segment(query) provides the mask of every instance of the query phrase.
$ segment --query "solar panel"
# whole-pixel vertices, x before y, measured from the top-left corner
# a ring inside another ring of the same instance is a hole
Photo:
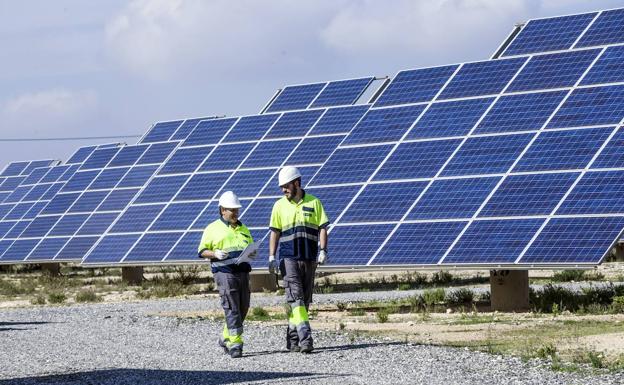
[[[201,121],[177,150],[173,152],[141,190],[137,197],[128,202],[121,215],[105,232],[105,236],[124,235],[139,235],[136,245],[129,245],[125,255],[121,251],[113,257],[103,257],[100,250],[107,245],[102,237],[83,260],[83,264],[105,264],[141,262],[155,263],[161,260],[183,261],[184,257],[177,244],[163,243],[170,249],[146,259],[137,254],[145,237],[171,233],[171,239],[176,238],[176,242],[186,242],[194,231],[202,229],[215,218],[216,207],[212,204],[221,191],[232,189],[242,198],[243,204],[258,208],[263,200],[254,205],[253,200],[264,191],[270,191],[269,182],[274,182],[275,195],[280,193],[274,180],[278,170],[291,158],[290,162],[309,162],[305,155],[315,152],[325,159],[346,136],[333,133],[310,136],[311,130],[326,110],[312,110],[279,114],[277,118],[262,114],[263,119],[253,119],[249,117],[228,119],[228,123],[220,123],[223,119],[210,120],[211,127],[222,130],[220,139],[216,135],[207,142],[205,137],[206,127]],[[313,175],[324,159],[315,159],[316,165],[300,165],[307,177]],[[261,135],[260,140],[243,136],[232,136],[235,131],[247,131],[248,127],[253,135]],[[194,252],[189,254],[190,261],[197,262]],[[266,223],[255,222],[259,227],[266,228]],[[358,108],[356,112],[362,115],[366,109]],[[296,149],[301,149],[302,155],[297,155]],[[234,138],[231,142],[226,143],[226,138]]]
[[[375,79],[372,77],[367,77],[365,78],[353,79],[329,82],[311,105],[310,108],[327,107],[349,105],[354,104],[372,82]]]
[[[567,94],[567,91],[553,91],[546,92],[523,94],[506,95],[499,98],[481,121],[474,133],[497,133],[540,129],[556,109]]]
[[[413,106],[399,107],[370,110],[355,127],[345,141],[345,145],[386,142],[398,141],[412,125],[424,109],[425,105],[415,105]]]
[[[575,89],[557,112],[548,125],[549,128],[579,127],[597,125],[612,125],[620,123],[624,115],[624,85],[618,85],[614,86],[607,86]]]
[[[502,59],[400,71],[371,105],[354,105],[371,83],[372,77],[285,87],[261,115],[226,118],[200,118],[156,123],[137,146],[111,146],[80,150],[68,176],[59,170],[20,175],[28,166],[20,163],[4,170],[0,180],[0,262],[82,259],[83,265],[198,263],[196,249],[203,228],[217,217],[217,199],[222,191],[233,189],[242,199],[241,219],[263,245],[253,267],[266,267],[266,237],[271,208],[281,195],[277,180],[278,170],[285,165],[299,166],[306,191],[320,198],[330,218],[330,267],[433,266],[523,267],[599,263],[623,229],[624,129],[620,125],[624,119],[622,51],[619,46],[603,46],[620,40],[619,10],[529,21],[506,49]]]
[[[430,101],[439,91],[453,74],[458,67],[457,65],[419,69],[403,71],[399,72],[375,102],[374,107],[379,107]]]
[[[535,56],[530,59],[526,65],[510,85],[507,91],[512,92],[526,91],[547,89],[569,87],[574,85],[602,50],[597,49],[567,52]]]
[[[479,264],[506,263],[513,263],[543,222],[543,219],[513,219],[511,220],[486,220],[473,222],[461,236],[458,241],[450,250],[444,259],[444,264],[464,264],[468,263]]]
[[[586,28],[598,13],[588,13],[585,14],[530,20],[526,25],[505,50],[502,56],[518,55],[569,49],[581,35]]]
[[[494,100],[493,98],[479,98],[477,99],[472,99],[435,103],[431,105],[409,133],[406,139],[419,139],[443,137],[462,136],[467,134],[488,108]]]
[[[10,259],[17,262],[19,256],[24,256],[23,261],[51,261],[80,260],[84,256],[84,248],[92,246],[139,191],[138,187],[142,187],[157,169],[152,165],[137,165],[143,156],[158,146],[157,152],[162,153],[161,143],[128,146],[108,145],[80,149],[70,158],[76,161],[82,159],[82,163],[52,167],[40,178],[33,177],[24,182],[34,183],[31,190],[22,199],[36,199],[35,203],[25,202],[21,203],[9,212],[19,220],[5,236],[37,242],[31,253],[24,255],[11,250],[21,247],[17,242],[8,246],[6,252]],[[27,210],[24,217],[18,218],[18,212]],[[44,250],[43,246],[48,244],[50,248]]]
[[[517,262],[524,264],[555,263],[565,264],[584,263],[595,264],[600,261],[599,253],[610,249],[614,242],[621,233],[624,223],[624,217],[578,217],[576,218],[555,218],[550,221],[528,249]]]
[[[576,45],[576,47],[584,47],[620,43],[624,42],[624,9],[613,9],[615,10],[602,11],[594,22],[584,34]]]
[[[209,120],[217,117],[203,117],[205,118],[200,118],[186,119],[177,129],[174,134],[170,137],[169,141],[185,140],[188,136],[198,124],[200,122],[204,120]]]
[[[284,111],[306,109],[315,99],[325,87],[327,83],[316,83],[314,84],[288,86],[284,88],[266,110],[266,112],[280,112]]]
[[[204,145],[217,144],[223,136],[234,124],[237,119],[227,118],[222,119],[217,119],[204,121],[200,122],[183,143],[184,146]]]
[[[168,141],[170,137],[172,137],[176,131],[181,125],[184,121],[178,120],[177,121],[161,122],[154,124],[147,133],[140,141],[140,143],[144,143],[163,142]]]
[[[614,46],[606,49],[605,51],[583,79],[580,85],[591,85],[620,82],[624,81],[624,46]]]
[[[496,94],[502,91],[522,66],[527,59],[523,57],[521,58],[503,59],[470,63],[463,65],[441,92],[439,99],[449,99],[474,96],[482,96]]]
[[[479,208],[500,180],[500,177],[478,177],[474,178],[448,179],[435,180],[418,201],[418,203],[408,214],[406,220],[427,220],[438,219],[471,218]]]

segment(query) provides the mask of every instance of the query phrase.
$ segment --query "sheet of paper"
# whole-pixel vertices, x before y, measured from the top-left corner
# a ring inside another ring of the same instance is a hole
[[[249,255],[258,250],[259,244],[260,243],[254,242],[250,244],[242,251],[242,252],[239,257],[239,259],[245,259],[249,258]]]

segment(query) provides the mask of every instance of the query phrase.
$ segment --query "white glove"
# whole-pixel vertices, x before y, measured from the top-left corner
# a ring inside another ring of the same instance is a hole
[[[277,262],[275,259],[275,256],[271,255],[270,257],[269,255],[269,272],[273,274],[277,275],[279,274],[279,270]]]
[[[228,258],[229,254],[228,252],[222,250],[216,249],[218,250],[214,250],[214,255],[216,259],[221,260]]]
[[[328,256],[326,250],[322,249],[321,249],[318,255],[318,257],[317,261],[319,265],[323,265],[327,260]]]

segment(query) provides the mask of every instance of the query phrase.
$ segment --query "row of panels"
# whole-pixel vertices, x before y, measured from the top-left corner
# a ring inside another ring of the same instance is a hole
[[[458,72],[458,66],[445,66],[400,72],[375,103],[374,107],[430,101],[447,81],[457,72],[452,81],[440,96],[441,99],[455,98],[498,93],[522,65],[525,58],[464,64]],[[534,20],[530,20],[504,51],[503,56],[523,55],[624,43],[624,9]],[[564,87],[574,84],[600,52],[600,49],[587,49],[578,51],[534,56],[510,86],[509,92]],[[268,112],[295,110],[354,103],[372,78],[363,78],[327,83],[318,83],[286,87],[268,108]],[[621,82],[624,74],[621,63],[622,47],[617,46],[609,48],[590,72],[581,85]],[[336,104],[313,102],[342,87],[344,96],[350,95]]]
[[[488,265],[516,265],[597,264],[619,235],[624,225],[624,216],[493,220],[373,224],[334,226],[330,231],[330,267],[408,265],[449,265],[453,266]],[[117,234],[106,235],[83,264],[87,265],[198,262],[197,250],[201,237],[202,231],[172,232]],[[266,268],[268,264],[267,230],[251,230],[254,240],[261,243],[258,257],[253,264],[253,268]],[[58,243],[67,242],[67,238],[59,238]]]
[[[614,9],[605,11],[541,19],[530,20],[504,51],[503,56],[507,56],[568,49],[572,48],[587,47],[621,43],[624,41],[624,9]]]

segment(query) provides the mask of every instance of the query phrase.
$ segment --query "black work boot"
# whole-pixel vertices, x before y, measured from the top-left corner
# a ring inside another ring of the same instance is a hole
[[[314,349],[313,345],[311,344],[302,344],[300,348],[300,352],[303,353],[311,353]]]
[[[226,343],[221,339],[223,338],[219,338],[218,342],[219,346],[223,348],[224,354],[229,354],[229,350],[226,345]]]
[[[287,327],[286,340],[286,349],[291,352],[299,352],[300,348],[298,343],[298,339],[293,338],[297,335],[295,330],[294,334],[289,327]]]
[[[242,357],[243,353],[242,348],[243,347],[235,346],[229,350],[229,354],[231,358],[238,358]]]

